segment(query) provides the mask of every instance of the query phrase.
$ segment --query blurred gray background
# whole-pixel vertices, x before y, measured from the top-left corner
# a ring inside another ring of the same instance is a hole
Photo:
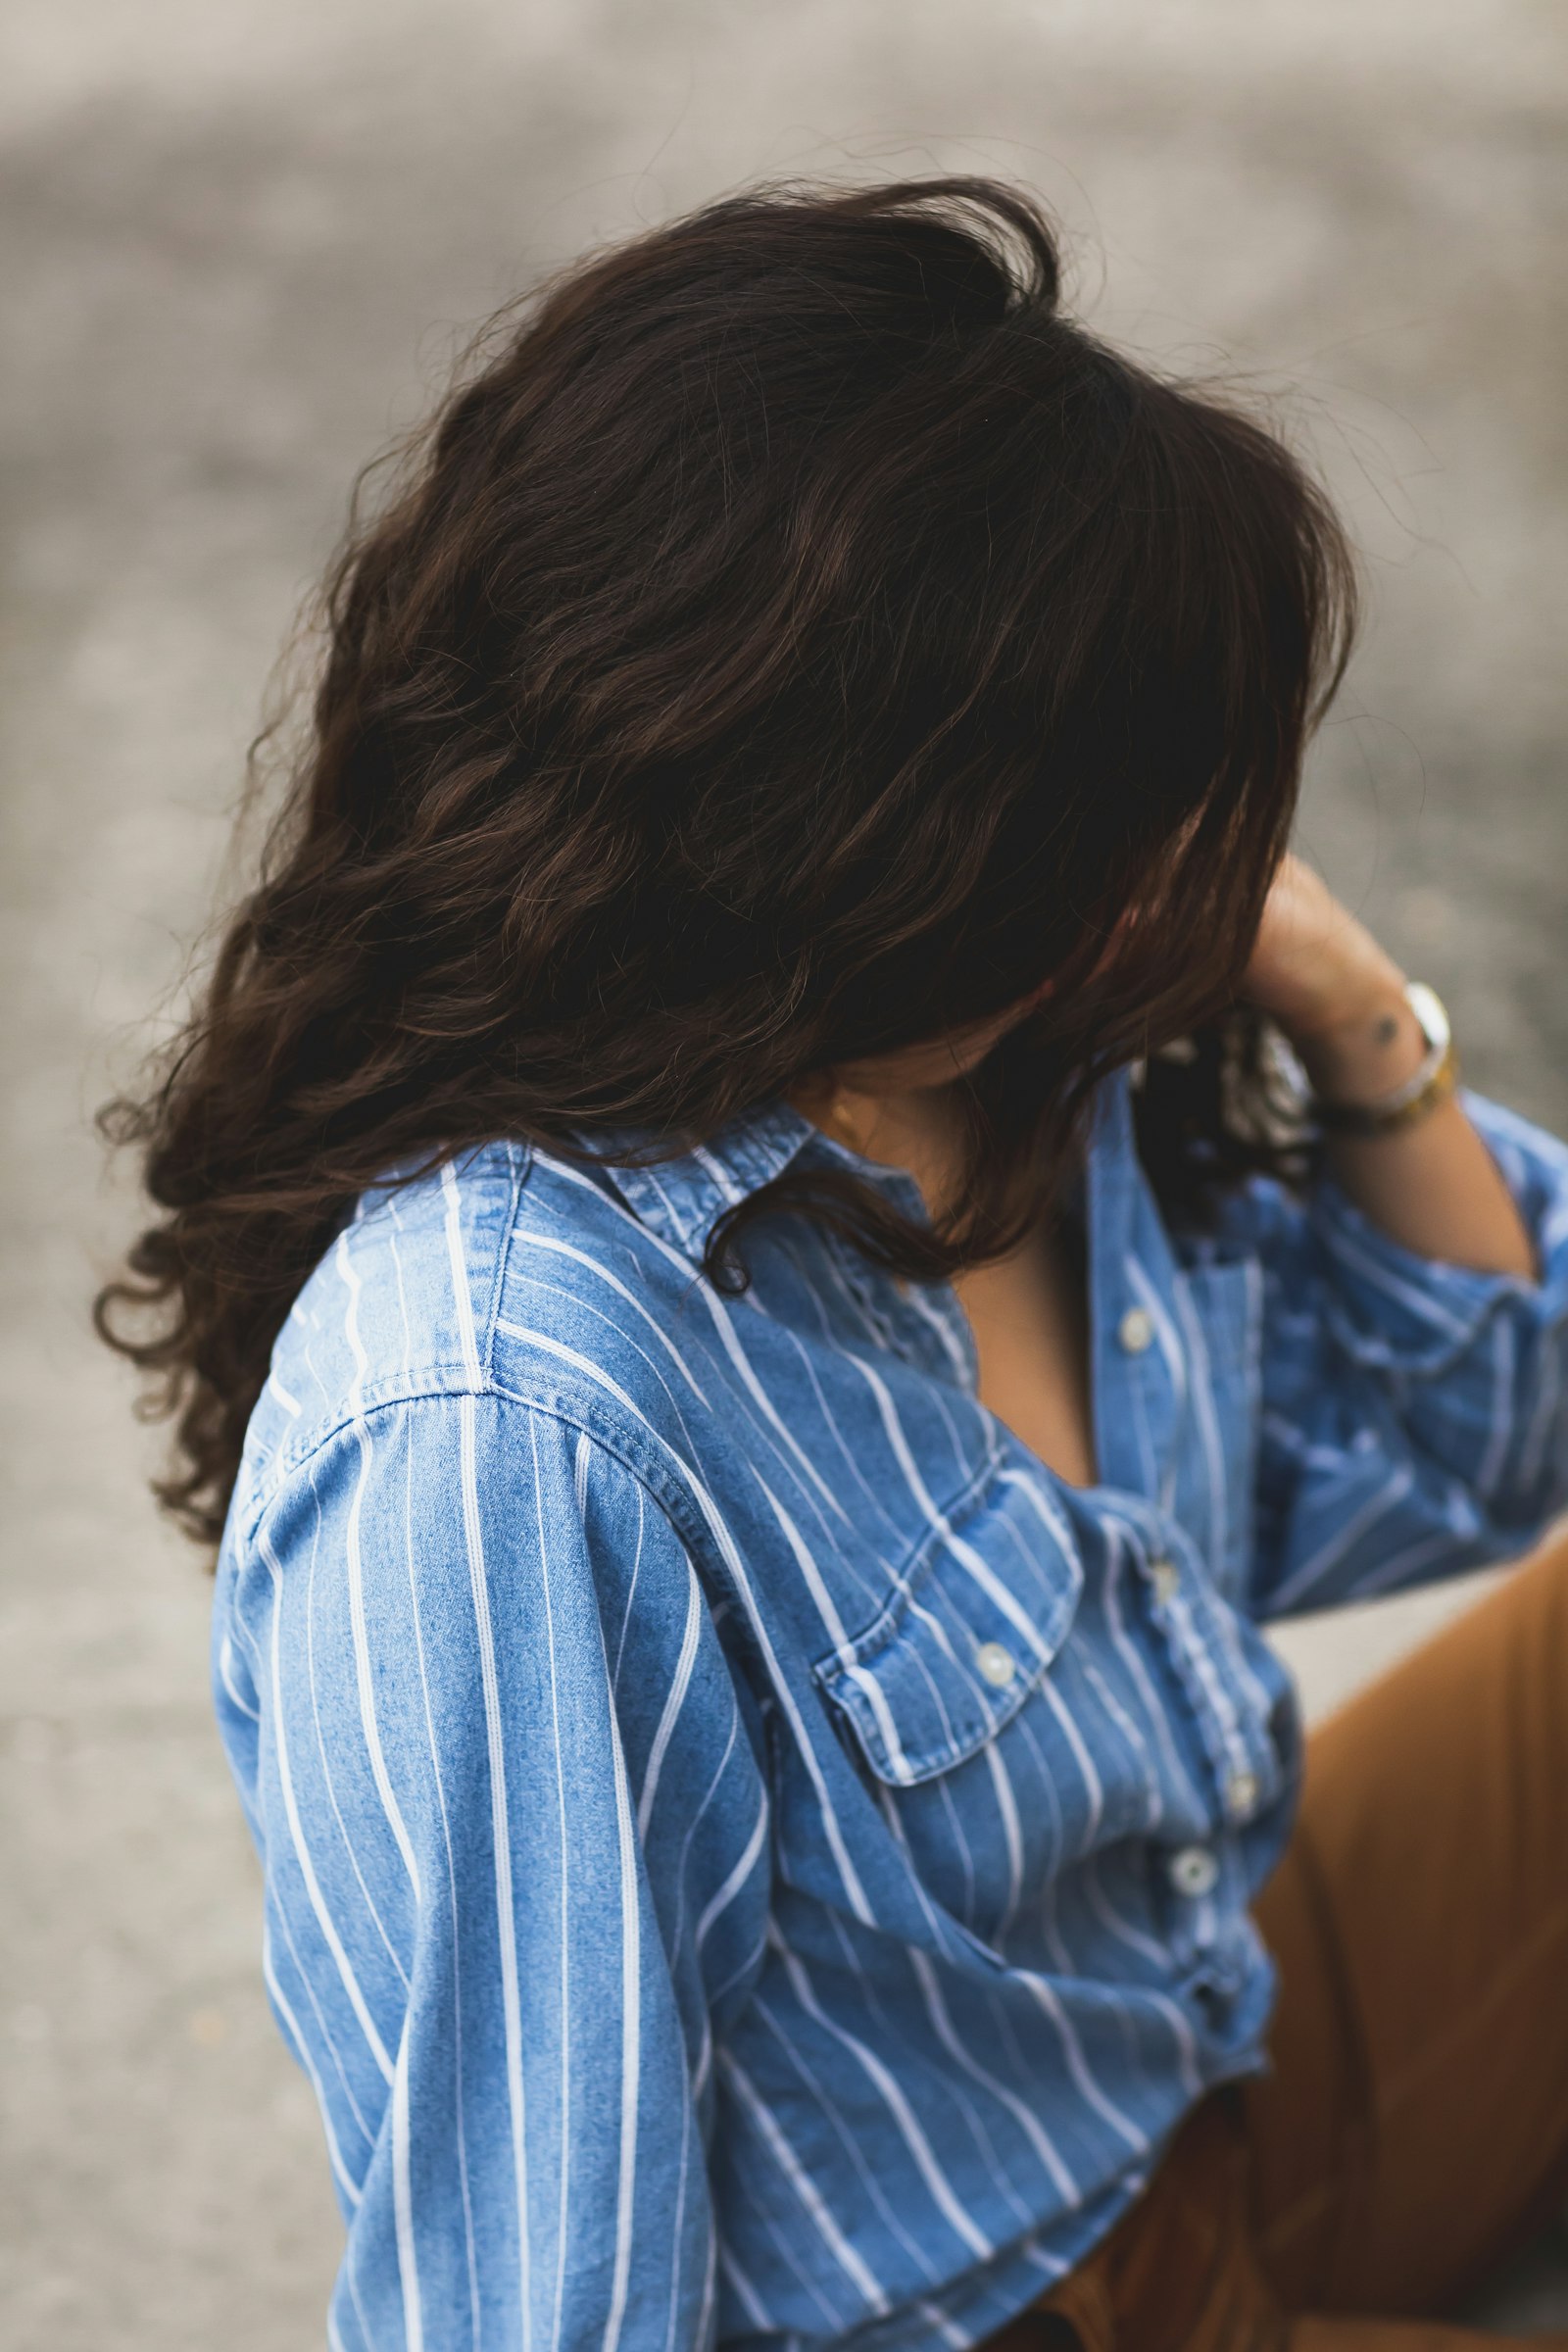
[[[106,1173],[86,1121],[175,1004],[183,956],[221,889],[230,811],[268,670],[339,526],[353,469],[421,412],[468,329],[545,267],[753,176],[984,170],[1027,181],[1055,207],[1073,249],[1076,301],[1105,332],[1192,367],[1245,375],[1328,472],[1365,555],[1372,612],[1351,681],[1316,754],[1302,839],[1336,884],[1450,1001],[1473,1081],[1568,1134],[1568,670],[1563,648],[1568,347],[1564,248],[1568,31],[1554,0],[12,0],[0,23],[4,679],[0,708],[4,843],[3,1481],[0,2337],[8,2352],[278,2352],[318,2343],[338,2234],[311,2099],[276,2039],[260,1993],[258,1880],[207,1711],[205,1576],[143,1496],[156,1441],[130,1420],[130,1383],[87,1336],[84,1300],[129,1225],[128,1189]],[[1315,1713],[1483,1587],[1483,1583],[1299,1627],[1286,1641]],[[1502,2282],[1488,2308],[1522,2325],[1568,2324],[1561,2239]]]

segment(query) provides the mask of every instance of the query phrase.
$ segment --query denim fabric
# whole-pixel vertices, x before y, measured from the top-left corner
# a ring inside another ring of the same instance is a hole
[[[957,2348],[1001,2325],[1104,2234],[1204,2087],[1259,2069],[1274,1979],[1248,1908],[1289,1835],[1301,1757],[1294,1691],[1257,1620],[1438,1576],[1522,1549],[1568,1497],[1568,1151],[1519,1118],[1466,1095],[1539,1243],[1540,1284],[1428,1263],[1381,1235],[1329,1181],[1302,1206],[1256,1182],[1203,1241],[1168,1232],[1135,1156],[1127,1072],[1098,1094],[1085,1182],[1098,1486],[1070,1488],[977,1401],[973,1336],[949,1287],[899,1285],[803,1217],[773,1217],[747,1243],[751,1292],[722,1298],[695,1270],[714,1216],[799,1155],[855,1168],[923,1216],[913,1179],[858,1157],[773,1100],[679,1161],[596,1172],[505,1141],[363,1200],[292,1308],[253,1421],[219,1568],[213,1653],[219,1720],[266,1873],[265,1974],[281,2030],[316,2088],[348,2237],[329,2330],[343,2352],[684,2352],[717,2342]]]

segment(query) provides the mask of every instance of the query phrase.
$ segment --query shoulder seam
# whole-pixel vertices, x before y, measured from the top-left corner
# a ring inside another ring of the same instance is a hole
[[[399,1387],[396,1393],[364,1400],[358,1413],[345,1412],[318,1430],[297,1455],[269,1457],[277,1474],[254,1496],[242,1522],[238,1541],[246,1546],[253,1543],[262,1519],[277,1500],[285,1485],[344,1434],[399,1406],[437,1401],[460,1404],[466,1399],[488,1398],[557,1422],[587,1440],[594,1449],[616,1463],[644,1493],[685,1550],[709,1559],[710,1547],[688,1525],[683,1507],[630,1451],[559,1403],[531,1397],[488,1379],[477,1386],[470,1378],[454,1387],[428,1386]]]

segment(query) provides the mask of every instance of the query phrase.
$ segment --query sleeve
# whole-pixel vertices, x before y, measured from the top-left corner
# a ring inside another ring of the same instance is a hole
[[[1380,1231],[1332,1178],[1321,1179],[1303,1204],[1271,1184],[1250,1186],[1231,1215],[1262,1261],[1262,1362],[1252,1605],[1265,1618],[1389,1592],[1519,1553],[1568,1502],[1568,1148],[1523,1118],[1465,1090],[1460,1101],[1495,1157],[1536,1245],[1538,1280],[1488,1274],[1419,1256]]]
[[[699,2352],[712,2341],[714,2231],[707,2163],[712,2037],[755,1980],[768,1910],[768,1813],[754,1708],[721,1650],[698,1577],[673,1525],[619,1459],[547,1412],[493,1396],[445,1396],[374,1408],[293,1473],[257,1530],[245,1607],[260,1711],[256,1814],[266,1878],[266,1967],[275,2017],[317,2092],[348,2238],[330,2312],[334,2352],[440,2352],[533,2344],[568,2352]]]

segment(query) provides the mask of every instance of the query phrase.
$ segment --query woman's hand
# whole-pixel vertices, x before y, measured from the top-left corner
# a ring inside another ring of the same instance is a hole
[[[1404,1000],[1405,973],[1302,859],[1288,854],[1272,886],[1243,986],[1244,995],[1280,1023],[1320,1093],[1338,1100],[1373,1100],[1399,1085],[1419,1064],[1426,1048],[1418,1023]]]
[[[1420,1067],[1427,1042],[1404,994],[1405,974],[1303,861],[1287,855],[1270,892],[1242,989],[1245,997],[1279,1022],[1320,1099],[1370,1103],[1399,1086]],[[1494,1158],[1457,1101],[1451,1096],[1412,1123],[1373,1137],[1328,1136],[1328,1165],[1362,1211],[1395,1240],[1420,1254],[1483,1271],[1536,1278],[1534,1247]]]

